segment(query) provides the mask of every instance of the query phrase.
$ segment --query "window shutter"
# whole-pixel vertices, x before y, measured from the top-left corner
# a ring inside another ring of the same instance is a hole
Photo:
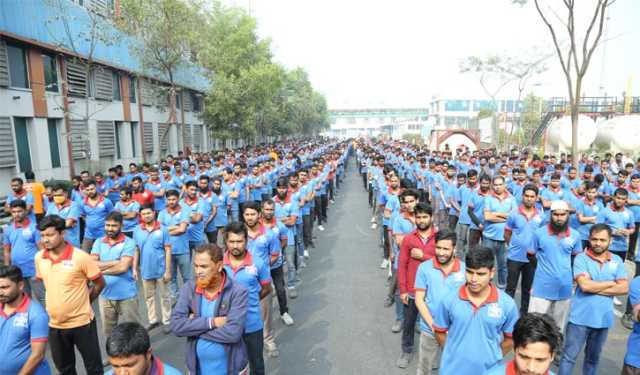
[[[17,165],[15,147],[13,134],[10,117],[0,117],[0,167],[13,167]]]
[[[94,77],[95,93],[94,97],[97,99],[108,100],[110,101],[113,100],[113,75],[111,70],[107,68],[102,67],[98,67],[94,69]]]
[[[188,147],[192,148],[192,137],[191,130],[192,128],[190,124],[184,124],[185,127],[184,132],[184,144],[185,148]]]
[[[194,151],[199,152],[201,151],[201,147],[203,139],[202,134],[202,125],[192,125],[193,129],[194,149]]]
[[[150,106],[154,104],[154,94],[152,84],[147,80],[142,80],[140,81],[141,89],[141,94],[142,98],[140,98],[143,105],[148,106]]]
[[[150,122],[144,122],[143,131],[143,135],[144,151],[147,152],[152,152],[153,150],[153,124]]]
[[[162,151],[166,151],[168,148],[168,144],[169,136],[168,132],[169,126],[167,123],[163,124],[159,123],[158,126],[158,138],[161,152]]]
[[[87,97],[87,84],[86,80],[85,71],[86,67],[84,63],[67,60],[67,80],[69,92],[69,96],[81,97],[83,98]]]
[[[88,135],[88,126],[87,121],[83,120],[70,120],[71,145],[72,147],[72,155],[74,159],[83,159],[87,158],[90,150],[90,147]]]
[[[9,86],[9,79],[8,62],[8,58],[6,49],[6,45],[4,40],[0,39],[0,86],[7,87]]]
[[[192,93],[191,92],[187,90],[183,90],[182,92],[182,96],[184,103],[184,110],[187,111],[193,111]]]
[[[99,157],[113,157],[115,154],[115,133],[114,122],[110,121],[97,121],[98,138],[99,150]]]

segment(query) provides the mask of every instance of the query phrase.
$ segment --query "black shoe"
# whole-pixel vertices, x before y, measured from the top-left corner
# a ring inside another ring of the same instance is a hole
[[[384,307],[387,308],[393,306],[394,302],[394,299],[392,298],[386,297],[384,303]]]
[[[156,328],[160,326],[160,323],[158,322],[156,322],[154,323],[149,324],[145,327],[148,332],[149,332]]]
[[[631,314],[626,313],[620,318],[622,326],[630,330],[634,329],[633,328],[633,322]]]

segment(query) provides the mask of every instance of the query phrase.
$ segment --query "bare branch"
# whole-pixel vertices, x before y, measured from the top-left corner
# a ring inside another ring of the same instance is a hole
[[[569,69],[569,65],[567,65],[561,51],[558,39],[555,30],[542,11],[540,7],[539,0],[534,0],[535,7],[551,34],[554,45],[563,70],[567,78],[570,80],[571,75]]]
[[[609,0],[604,0],[601,6],[599,23],[598,30],[594,41],[583,61],[582,69],[578,73],[581,78],[585,75],[592,56],[596,48],[603,33],[606,11],[606,9],[609,4]]]

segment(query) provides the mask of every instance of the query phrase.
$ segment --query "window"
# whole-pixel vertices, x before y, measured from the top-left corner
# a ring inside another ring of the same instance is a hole
[[[10,80],[10,86],[14,87],[25,88],[29,88],[28,73],[27,75],[26,54],[23,48],[11,45],[7,45],[7,53],[9,62]]]
[[[136,103],[136,85],[135,78],[133,77],[129,77],[129,97],[130,103]]]
[[[55,119],[48,119],[47,121],[49,138],[50,152],[52,168],[57,168],[61,166],[58,135],[57,122]]]
[[[58,81],[58,77],[57,66],[55,57],[47,54],[43,54],[42,56],[44,68],[45,88],[46,91],[55,92],[59,92]]]
[[[176,108],[179,109],[183,108],[182,107],[181,104],[182,94],[181,92],[176,92],[175,97]]]
[[[201,99],[196,93],[192,92],[190,92],[193,110],[194,112],[198,112],[202,111],[201,100]]]
[[[113,99],[119,101],[121,100],[120,76],[118,72],[113,72],[112,75],[113,83],[112,88],[113,86]]]
[[[17,146],[18,157],[19,165],[20,172],[32,171],[31,156],[27,126],[27,118],[14,117],[14,128]]]
[[[138,126],[137,122],[131,122],[130,125],[131,137],[132,157],[136,157],[136,142],[137,136],[136,138]]]

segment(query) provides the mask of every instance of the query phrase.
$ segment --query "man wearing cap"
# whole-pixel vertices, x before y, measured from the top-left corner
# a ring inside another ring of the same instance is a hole
[[[550,224],[539,228],[534,232],[532,251],[537,260],[537,266],[532,285],[529,312],[536,312],[544,314],[550,313],[561,330],[564,330],[565,322],[569,308],[573,285],[571,256],[582,252],[582,245],[580,239],[580,234],[569,226],[569,206],[564,200],[553,201],[550,207]]]

